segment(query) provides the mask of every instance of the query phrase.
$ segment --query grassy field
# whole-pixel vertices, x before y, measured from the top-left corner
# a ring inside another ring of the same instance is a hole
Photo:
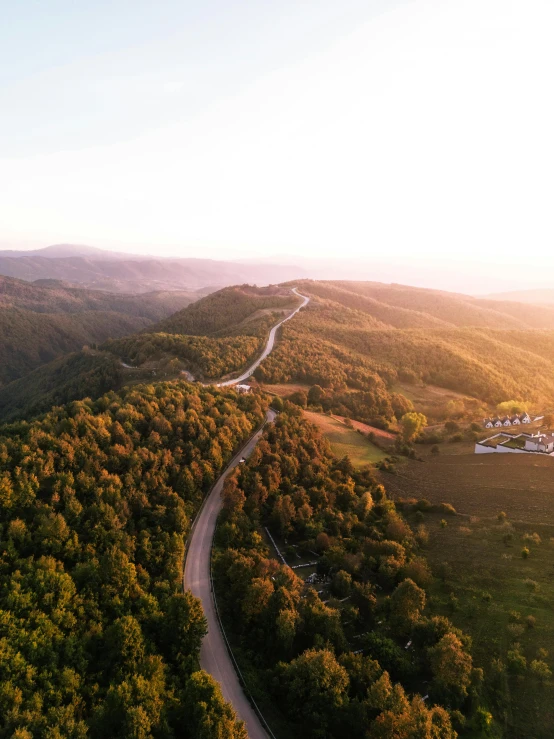
[[[333,453],[340,458],[348,455],[355,467],[360,467],[377,462],[386,457],[386,453],[367,440],[365,436],[357,430],[348,426],[338,418],[308,411],[304,411],[305,417],[311,422],[318,426],[323,435],[329,440]]]
[[[431,611],[448,615],[454,623],[472,636],[474,659],[495,686],[489,696],[494,713],[502,725],[503,735],[510,738],[541,739],[554,736],[554,682],[550,679],[543,684],[528,667],[543,648],[549,655],[543,658],[554,671],[554,459],[535,455],[474,455],[472,442],[441,444],[439,456],[432,455],[427,447],[416,448],[425,461],[403,460],[396,465],[397,474],[377,473],[393,498],[426,499],[433,503],[448,502],[455,507],[459,515],[444,517],[447,525],[441,526],[442,514],[405,514],[414,527],[422,522],[431,535],[425,553],[436,576],[429,590]],[[520,676],[508,670],[494,672],[493,659],[500,659],[506,668],[516,642],[527,661],[527,667]],[[522,547],[530,548],[529,558],[522,558]],[[532,629],[527,623],[528,615],[537,619]],[[507,514],[506,522],[497,519],[501,510]]]
[[[459,401],[471,397],[460,393],[433,385],[416,385],[403,382],[399,382],[393,387],[393,391],[400,393],[411,400],[416,410],[423,413],[430,419],[444,417],[444,410],[449,401]]]
[[[459,513],[493,518],[501,510],[506,512],[511,519],[533,524],[537,523],[554,522],[554,458],[539,455],[499,454],[474,455],[472,442],[450,443],[440,444],[440,452],[437,456],[431,455],[429,447],[417,446],[417,453],[423,457],[423,462],[405,459],[398,463],[395,475],[379,471],[379,476],[392,498],[425,498],[434,503],[445,502],[451,503]]]
[[[554,670],[554,538],[554,526],[515,523],[507,519],[448,516],[446,528],[441,525],[442,514],[425,513],[423,524],[431,535],[425,553],[436,577],[429,590],[429,611],[445,615],[472,637],[475,664],[485,670],[488,684],[492,684],[487,697],[504,736],[510,739],[545,739],[554,735],[554,684],[551,678],[542,683],[530,668],[531,661],[541,658]],[[519,676],[511,671],[508,651],[514,650],[517,643],[528,664]],[[421,514],[407,514],[408,520],[415,526],[420,525]],[[531,551],[527,559],[521,558],[522,547],[526,547]],[[537,620],[528,624],[529,615]],[[542,648],[549,654],[539,654]]]

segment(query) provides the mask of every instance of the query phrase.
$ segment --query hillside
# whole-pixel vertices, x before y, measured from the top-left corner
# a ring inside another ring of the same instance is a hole
[[[522,400],[542,410],[554,404],[554,310],[537,311],[534,307],[505,301],[490,306],[488,301],[450,293],[374,283],[321,282],[305,281],[297,283],[302,293],[312,295],[312,301],[302,314],[283,327],[277,347],[255,373],[260,383],[302,383],[308,386],[319,385],[324,389],[322,408],[374,425],[386,426],[412,407],[398,383],[426,384],[463,394],[458,401],[445,397],[444,408],[433,402],[433,417],[444,418],[455,405],[477,418],[498,403],[509,399]],[[155,373],[169,379],[187,371],[201,381],[211,381],[241,370],[258,353],[271,326],[298,302],[287,285],[259,288],[243,285],[217,291],[131,336],[110,339],[100,347],[132,370],[124,371],[123,382]]]
[[[362,379],[374,372],[390,384],[391,377],[433,384],[471,395],[486,403],[496,403],[508,397],[541,402],[554,400],[554,336],[552,320],[554,311],[546,308],[544,314],[533,307],[514,303],[500,303],[503,312],[489,308],[488,301],[477,301],[468,297],[401,286],[390,286],[373,283],[328,283],[304,282],[299,284],[301,291],[315,296],[301,320],[283,327],[283,341],[258,372],[260,379],[270,382],[297,381],[337,388],[359,388]],[[391,307],[385,300],[398,302],[393,308],[402,309],[402,314],[389,314],[390,323],[401,316],[401,326],[385,325],[383,308]],[[431,325],[440,313],[443,317],[443,326]],[[429,318],[429,327],[421,328],[423,317]]]
[[[111,337],[119,337],[142,329],[194,300],[194,294],[181,292],[171,293],[158,292],[138,296],[113,294],[58,285],[45,286],[0,276],[0,346],[2,350],[2,361],[0,365],[0,385],[10,382],[63,354],[80,349],[86,344],[100,343]]]
[[[71,245],[60,245],[33,251],[0,251],[0,274],[29,281],[55,279],[90,288],[125,293],[141,293],[159,290],[196,290],[208,287],[214,289],[246,282],[266,284],[279,282],[306,276],[305,270],[294,266],[273,264],[251,264],[195,258],[165,258],[115,253],[89,247],[75,247]]]
[[[29,418],[48,411],[54,406],[66,404],[71,401],[87,397],[96,398],[106,392],[121,387],[123,376],[123,369],[120,362],[108,353],[85,351],[64,355],[36,369],[22,377],[0,388],[0,421],[5,422],[18,418]]]
[[[297,283],[301,288],[321,297],[330,299],[345,306],[365,312],[395,328],[428,328],[446,326],[509,329],[543,328],[554,329],[554,307],[545,307],[538,310],[534,307],[513,301],[481,299],[459,294],[402,285],[367,282],[347,282],[343,281],[329,282],[302,281]]]
[[[258,316],[260,311],[292,309],[300,302],[289,289],[276,286],[260,288],[247,285],[241,285],[227,288],[211,294],[156,325],[152,330],[167,333],[190,335],[214,335],[237,329],[241,323]]]
[[[89,311],[111,311],[125,315],[144,318],[150,321],[158,321],[192,303],[203,295],[192,291],[159,291],[137,295],[123,295],[90,289],[78,288],[61,283],[55,280],[43,281],[32,283],[0,275],[0,308],[16,308],[43,313],[81,313]]]

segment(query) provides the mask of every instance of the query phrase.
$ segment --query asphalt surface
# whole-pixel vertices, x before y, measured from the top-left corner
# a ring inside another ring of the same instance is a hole
[[[183,581],[184,589],[188,589],[201,600],[208,627],[208,632],[202,643],[200,654],[200,667],[210,674],[220,685],[224,698],[231,703],[239,718],[245,722],[250,739],[268,739],[268,735],[256,713],[250,704],[241,686],[221,632],[215,609],[210,578],[210,563],[212,542],[222,501],[221,495],[225,479],[231,470],[239,464],[241,459],[250,457],[264,430],[260,429],[233,459],[220,477],[206,500],[194,527],[189,543],[185,566]],[[276,415],[274,411],[268,410],[266,416],[266,422],[272,422]]]
[[[304,300],[300,305],[284,319],[277,324],[271,329],[266,347],[260,357],[244,372],[237,378],[216,384],[219,387],[232,386],[242,382],[250,377],[265,358],[270,354],[274,347],[276,334],[281,325],[296,315],[311,299],[299,293],[295,287],[291,291]]]

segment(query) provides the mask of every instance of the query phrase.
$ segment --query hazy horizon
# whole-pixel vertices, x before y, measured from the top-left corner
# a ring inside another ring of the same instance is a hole
[[[376,278],[475,293],[550,286],[554,272],[553,232],[550,218],[553,114],[546,94],[553,53],[549,39],[554,10],[547,2],[424,0],[401,1],[281,3],[279,7],[250,3],[228,5],[215,0],[199,8],[169,0],[159,5],[127,2],[75,8],[63,0],[41,9],[29,0],[9,8],[0,36],[0,85],[5,111],[0,121],[1,248],[35,248],[55,243],[80,243],[123,252],[232,260],[293,256],[296,261],[329,259],[377,270]]]

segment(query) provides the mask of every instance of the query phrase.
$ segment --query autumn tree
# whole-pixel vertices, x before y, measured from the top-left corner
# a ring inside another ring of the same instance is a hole
[[[405,442],[409,442],[416,438],[427,425],[427,418],[422,413],[410,412],[403,415],[400,421],[402,429],[402,436]]]

